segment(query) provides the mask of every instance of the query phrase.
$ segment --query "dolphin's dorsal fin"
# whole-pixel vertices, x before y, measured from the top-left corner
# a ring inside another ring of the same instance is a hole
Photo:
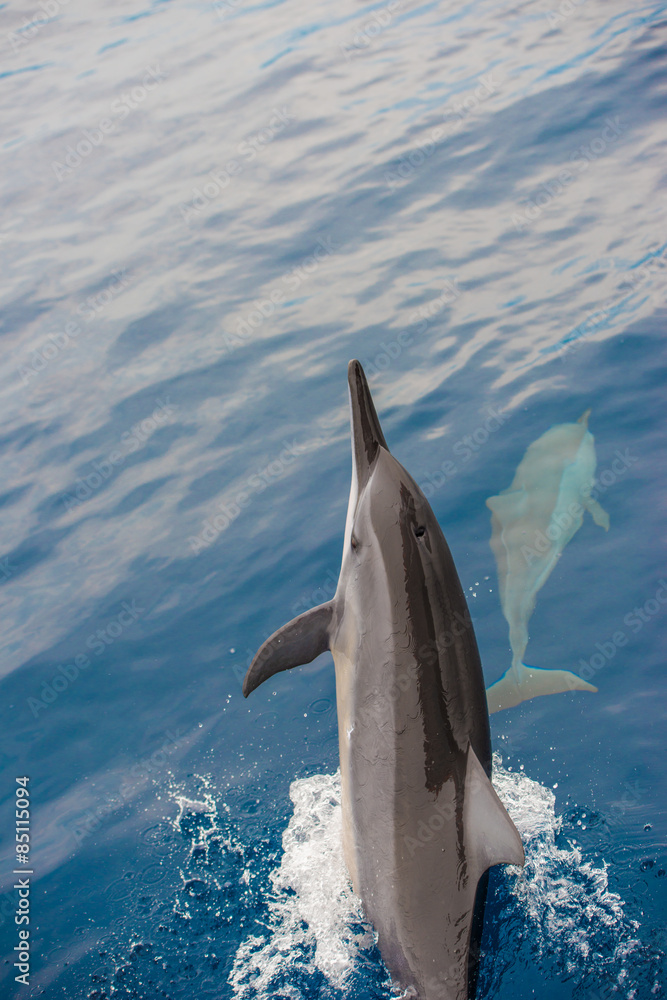
[[[329,648],[330,641],[329,630],[333,615],[333,603],[329,602],[309,610],[283,626],[271,635],[263,644],[255,656],[243,682],[243,693],[245,698],[262,683],[276,673],[310,662]]]
[[[466,832],[466,859],[477,880],[491,866],[502,863],[523,866],[525,859],[520,835],[480,763],[471,745],[468,751],[463,825]]]

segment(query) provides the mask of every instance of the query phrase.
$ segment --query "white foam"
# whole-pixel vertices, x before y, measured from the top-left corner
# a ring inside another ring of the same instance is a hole
[[[250,936],[238,949],[229,980],[239,1000],[264,1000],[274,996],[279,982],[281,996],[302,1000],[303,990],[291,984],[320,970],[334,989],[341,989],[359,963],[368,965],[374,934],[362,915],[361,902],[352,891],[344,864],[341,839],[340,774],[320,774],[293,782],[289,791],[295,810],[283,835],[283,859],[271,877],[272,887],[266,936]],[[609,889],[606,867],[585,860],[576,844],[557,845],[562,820],[555,813],[555,794],[526,775],[506,770],[497,754],[494,758],[494,786],[521,834],[526,854],[525,868],[505,867],[505,882],[512,905],[505,917],[516,924],[516,934],[540,954],[556,955],[564,971],[572,975],[596,963],[627,989],[627,959],[640,944],[634,937],[638,925],[625,917],[622,899]],[[302,975],[289,975],[297,967]]]
[[[360,951],[373,946],[374,938],[370,928],[364,924],[360,901],[353,892],[348,878],[342,851],[340,789],[340,773],[330,775],[320,774],[293,782],[289,791],[295,810],[282,839],[284,853],[281,864],[271,875],[273,897],[270,903],[270,933],[267,939],[251,936],[238,949],[230,979],[236,996],[242,998],[273,996],[273,984],[289,964],[304,963],[307,972],[318,970],[335,986],[341,987],[352,970]],[[300,998],[300,992],[281,984],[281,994]]]
[[[580,848],[571,842],[564,848],[555,843],[563,821],[555,815],[555,794],[523,773],[511,772],[503,768],[500,756],[494,754],[494,786],[521,835],[526,857],[523,870],[512,867],[506,869],[511,891],[521,904],[525,921],[529,924],[531,945],[541,954],[549,953],[562,955],[566,973],[574,974],[595,952],[606,967],[615,966],[615,974],[621,983],[627,974],[625,959],[641,945],[634,935],[639,925],[625,917],[622,898],[609,889],[606,863],[599,866],[584,860]],[[600,958],[600,945],[604,942],[606,958]]]

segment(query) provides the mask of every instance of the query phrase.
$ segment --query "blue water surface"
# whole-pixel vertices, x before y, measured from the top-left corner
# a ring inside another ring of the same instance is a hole
[[[528,650],[529,663],[592,673],[598,692],[544,697],[491,717],[499,780],[514,802],[530,859],[523,876],[494,872],[486,925],[479,998],[648,998],[662,995],[665,918],[664,622],[666,285],[665,118],[666,3],[590,0],[356,3],[300,0],[73,4],[49,0],[38,6],[8,2],[0,10],[2,121],[1,545],[2,641],[0,864],[3,998],[389,998],[393,992],[369,929],[351,902],[326,896],[338,864],[335,810],[338,755],[333,665],[330,656],[276,678],[244,702],[240,681],[256,648],[281,623],[332,595],[340,562],[350,471],[346,365],[355,356],[365,365],[389,446],[425,489],[448,539],[473,615],[488,684],[510,665],[507,627],[499,605],[486,498],[507,487],[527,446],[553,424],[574,421],[590,407],[608,534],[587,518],[538,597]],[[15,982],[14,779],[26,775],[31,799],[30,985]],[[320,827],[323,888],[301,881],[303,853]]]

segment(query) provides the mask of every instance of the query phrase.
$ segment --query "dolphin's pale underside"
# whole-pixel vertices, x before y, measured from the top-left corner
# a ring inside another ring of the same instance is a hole
[[[348,370],[352,420],[353,472],[341,570],[334,599],[299,616],[272,635],[258,652],[243,683],[245,696],[273,674],[307,662],[329,648],[335,663],[345,860],[355,889],[377,933],[381,954],[394,979],[420,1000],[466,1000],[475,993],[477,958],[489,866],[501,863],[524,864],[521,838],[491,785],[491,748],[487,703],[477,645],[465,599],[447,543],[424,494],[387,448],[361,365],[354,360]]]
[[[570,671],[530,667],[522,662],[528,640],[528,622],[535,607],[536,595],[546,581],[565,547],[582,524],[585,510],[590,512],[596,524],[608,530],[609,516],[591,495],[596,465],[594,438],[588,428],[589,410],[575,422],[554,426],[529,446],[508,489],[486,501],[492,513],[492,534],[490,542],[497,564],[501,605],[508,624],[513,664],[498,681],[489,687],[487,694],[490,713],[509,708],[536,696],[574,690],[597,691],[595,687]]]

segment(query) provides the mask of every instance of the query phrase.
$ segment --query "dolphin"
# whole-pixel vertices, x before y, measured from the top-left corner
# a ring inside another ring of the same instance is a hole
[[[489,867],[501,863],[524,865],[521,838],[491,784],[491,744],[487,703],[478,648],[463,591],[446,540],[421,489],[388,449],[361,364],[354,359],[349,365],[353,468],[340,575],[334,599],[300,615],[273,634],[258,651],[243,682],[245,696],[278,672],[307,663],[328,649],[333,653],[336,681],[344,855],[352,885],[377,933],[380,952],[394,980],[419,1000],[467,1000],[475,994],[483,914]]]
[[[550,575],[565,547],[582,525],[585,510],[589,511],[596,524],[608,531],[610,523],[609,516],[591,495],[596,465],[594,438],[588,428],[589,408],[576,422],[554,425],[529,446],[517,469],[510,487],[498,495],[488,498],[486,503],[492,513],[492,533],[490,544],[496,559],[502,610],[509,626],[509,634],[513,657],[511,666],[499,680],[489,687],[487,694],[490,713],[505,709],[537,696],[576,690],[597,692],[597,688],[568,670],[532,668],[522,661],[528,641],[528,623],[535,606],[537,594]]]

